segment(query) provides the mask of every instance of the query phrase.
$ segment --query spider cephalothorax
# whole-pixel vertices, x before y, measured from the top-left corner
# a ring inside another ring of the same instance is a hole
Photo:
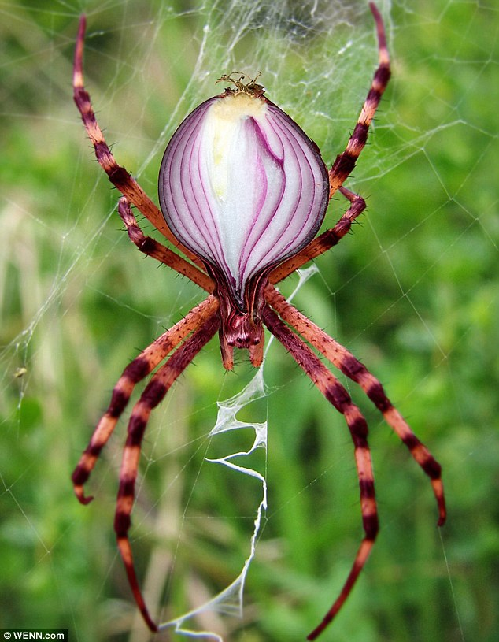
[[[132,591],[146,623],[153,632],[160,628],[150,616],[136,576],[128,533],[130,527],[141,444],[151,411],[162,401],[172,384],[218,330],[224,368],[233,368],[233,348],[247,349],[253,366],[262,364],[264,326],[273,333],[325,397],[344,416],[353,442],[358,476],[364,536],[341,593],[308,639],[314,639],[325,629],[343,605],[368,558],[379,529],[367,423],[345,388],[323,363],[316,351],[361,387],[430,479],[439,510],[439,525],[445,522],[445,505],[440,466],[387,398],[382,385],[355,357],[284,299],[274,285],[338,243],[365,208],[365,201],[342,185],[353,169],[367,139],[368,130],[391,73],[382,18],[374,4],[370,4],[378,32],[379,61],[371,86],[348,144],[328,172],[317,147],[291,118],[264,96],[264,88],[253,79],[246,83],[230,74],[220,78],[235,85],[198,106],[179,126],[165,152],[159,176],[160,211],[126,170],[115,162],[95,118],[88,93],[84,90],[82,66],[85,17],[80,20],[73,74],[74,98],[100,164],[123,196],[117,208],[132,241],[140,250],[189,278],[208,293],[208,297],[149,346],[126,368],[114,388],[109,407],[100,420],[72,476],[76,496],[83,504],[92,500],[82,491],[98,458],[128,402],[136,384],[155,371],[131,413],[122,463],[114,526],[118,544]],[[338,190],[351,204],[334,227],[317,236],[330,199]],[[130,207],[134,205],[182,254],[176,253],[141,232]]]

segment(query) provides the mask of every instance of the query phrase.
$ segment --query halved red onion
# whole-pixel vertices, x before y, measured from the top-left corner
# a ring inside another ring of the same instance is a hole
[[[162,211],[171,230],[184,245],[223,273],[236,301],[242,305],[246,286],[251,277],[272,265],[276,265],[300,250],[318,231],[327,207],[329,190],[328,174],[317,147],[290,117],[265,98],[242,92],[227,91],[224,95],[212,98],[198,106],[182,123],[173,136],[164,154],[159,177],[159,196]]]

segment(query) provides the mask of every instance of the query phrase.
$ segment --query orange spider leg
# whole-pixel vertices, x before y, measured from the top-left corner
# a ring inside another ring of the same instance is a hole
[[[307,341],[330,361],[340,371],[359,385],[373,403],[383,415],[388,425],[392,428],[409,450],[411,455],[430,479],[437,503],[439,515],[438,525],[443,526],[446,517],[445,500],[440,464],[436,461],[427,448],[415,435],[399,412],[394,407],[386,395],[382,385],[356,357],[295,308],[274,288],[267,286],[265,293],[266,300],[286,322],[300,333]]]
[[[306,263],[334,246],[349,230],[353,221],[360,215],[365,208],[365,202],[361,197],[342,187],[343,183],[352,172],[361,153],[366,143],[370,126],[390,78],[390,60],[386,42],[386,37],[382,17],[374,4],[370,2],[370,8],[376,23],[378,38],[378,66],[376,70],[366,99],[359,115],[357,123],[344,151],[338,155],[329,173],[330,190],[329,199],[339,190],[351,202],[351,206],[338,222],[334,228],[328,230],[313,240],[297,254],[280,265],[270,275],[268,280],[272,283],[276,283],[281,280]]]
[[[141,252],[167,265],[179,273],[186,276],[203,289],[209,293],[213,293],[216,285],[209,275],[197,269],[191,264],[171,250],[161,244],[151,237],[144,235],[137,222],[131,210],[130,204],[126,197],[121,197],[118,204],[118,212],[126,227],[130,239]]]
[[[308,637],[309,641],[315,639],[328,625],[339,611],[348,597],[364,566],[372,549],[379,529],[372,464],[367,438],[368,430],[367,422],[342,385],[323,364],[307,345],[266,305],[262,315],[265,324],[281,343],[310,378],[327,400],[345,417],[354,445],[360,493],[360,500],[364,533],[364,537],[358,550],[351,569],[338,597],[322,621]]]
[[[163,399],[174,382],[198,353],[216,333],[221,320],[214,310],[193,335],[188,338],[153,376],[132,411],[128,426],[128,434],[123,455],[114,524],[117,542],[127,572],[129,583],[138,606],[148,627],[153,631],[157,631],[158,627],[152,619],[146,606],[135,571],[131,547],[128,535],[131,523],[131,513],[135,497],[135,486],[138,470],[142,440],[151,412]]]
[[[83,14],[80,18],[73,68],[73,98],[82,118],[83,124],[94,147],[96,158],[111,182],[170,242],[194,263],[204,270],[204,265],[200,259],[177,240],[169,228],[161,212],[124,167],[118,165],[106,142],[102,131],[97,122],[92,106],[90,96],[84,88],[83,67],[83,59],[84,39],[86,27],[86,19]]]
[[[333,247],[349,232],[354,221],[366,209],[366,204],[363,198],[343,187],[339,187],[339,191],[350,201],[351,205],[339,220],[333,228],[327,230],[323,233],[315,238],[299,252],[282,263],[273,270],[269,276],[269,283],[276,284],[291,274],[306,263],[319,256]]]
[[[356,162],[366,143],[368,135],[368,130],[390,78],[390,61],[386,43],[386,38],[382,18],[376,6],[370,2],[370,8],[376,23],[378,38],[378,66],[375,72],[369,92],[362,108],[356,125],[344,152],[338,155],[329,173],[330,177],[330,198],[343,183],[355,167]]]
[[[129,400],[135,385],[148,376],[171,351],[187,336],[193,332],[199,331],[200,327],[218,311],[219,303],[217,298],[211,295],[201,303],[195,307],[181,320],[152,343],[135,359],[129,364],[114,387],[111,400],[108,408],[96,427],[89,443],[73,473],[72,478],[75,494],[81,503],[88,504],[94,497],[84,495],[83,488],[88,479],[103,448],[109,439],[115,427]]]

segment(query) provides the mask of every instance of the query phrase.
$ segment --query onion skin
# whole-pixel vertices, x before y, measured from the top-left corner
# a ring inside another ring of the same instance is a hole
[[[263,333],[258,306],[263,304],[262,289],[265,285],[268,272],[277,265],[300,251],[317,233],[324,217],[329,198],[329,177],[318,148],[288,115],[263,96],[263,91],[254,92],[243,86],[206,100],[190,113],[177,129],[164,154],[159,177],[159,200],[166,222],[178,240],[203,260],[209,273],[216,282],[220,303],[222,350],[224,355],[224,345],[250,348],[262,342]]]

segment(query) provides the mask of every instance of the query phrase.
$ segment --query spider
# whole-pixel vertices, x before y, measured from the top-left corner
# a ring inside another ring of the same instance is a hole
[[[263,360],[264,326],[278,339],[331,405],[344,416],[353,442],[359,484],[363,537],[341,592],[308,639],[316,639],[342,608],[367,560],[379,530],[367,423],[343,386],[322,361],[317,352],[362,389],[430,479],[439,512],[438,526],[443,525],[446,513],[441,467],[388,399],[380,382],[346,349],[285,300],[275,285],[299,268],[333,247],[345,236],[366,206],[362,198],[343,186],[366,143],[369,127],[391,75],[383,20],[374,3],[370,4],[378,37],[378,64],[366,99],[348,143],[328,171],[318,149],[296,123],[265,96],[263,87],[251,79],[246,84],[228,74],[220,79],[236,85],[199,105],[179,126],[165,151],[159,177],[160,211],[131,175],[115,161],[94,115],[89,94],[84,89],[82,65],[86,18],[80,17],[73,71],[74,99],[98,161],[114,186],[122,193],[117,209],[131,240],[140,251],[186,276],[209,294],[206,299],[142,351],[124,370],[113,390],[112,398],[72,476],[75,494],[83,505],[93,500],[83,489],[99,456],[125,408],[136,385],[155,371],[131,413],[121,467],[114,523],[117,544],[127,572],[129,584],[144,620],[153,633],[160,628],[149,613],[136,576],[129,536],[142,439],[152,410],[161,402],[177,378],[218,331],[224,369],[232,370],[234,348],[248,350],[251,365],[259,367]],[[350,204],[333,228],[318,234],[329,200],[338,190]],[[130,206],[134,205],[173,246],[177,253],[142,233]]]

